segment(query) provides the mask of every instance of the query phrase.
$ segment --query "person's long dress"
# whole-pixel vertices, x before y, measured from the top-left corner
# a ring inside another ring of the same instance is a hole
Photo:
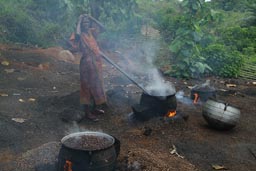
[[[99,56],[100,51],[96,41],[91,33],[90,34],[86,34],[82,33],[80,36],[80,41],[77,43],[75,43],[75,37],[73,33],[70,39],[72,46],[77,49],[81,52],[82,52],[82,56],[80,62],[80,103],[83,104],[90,105],[94,103],[98,105],[102,104],[106,102],[106,98],[103,86],[102,65],[102,63],[100,55]]]

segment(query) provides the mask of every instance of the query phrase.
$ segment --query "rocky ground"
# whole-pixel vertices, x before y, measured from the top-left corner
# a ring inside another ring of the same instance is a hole
[[[57,161],[61,138],[71,133],[81,131],[98,131],[111,134],[121,141],[121,147],[117,162],[116,170],[124,171],[128,170],[159,171],[178,170],[182,171],[199,170],[203,171],[218,170],[228,170],[235,171],[240,170],[253,171],[256,167],[256,138],[255,134],[256,126],[255,122],[256,118],[256,88],[252,81],[237,79],[223,79],[210,77],[211,83],[217,90],[217,98],[238,108],[241,112],[241,118],[235,128],[227,131],[221,131],[210,128],[202,116],[202,109],[203,103],[193,104],[190,98],[190,88],[196,84],[201,84],[206,80],[184,80],[167,77],[164,78],[174,83],[177,92],[184,92],[184,97],[177,102],[177,114],[188,116],[188,119],[179,118],[173,119],[161,117],[156,117],[144,122],[135,121],[130,118],[131,106],[139,102],[142,91],[112,66],[104,62],[104,72],[105,88],[108,99],[108,107],[104,107],[106,113],[101,116],[99,122],[93,122],[83,118],[80,122],[71,122],[63,119],[63,115],[82,116],[83,112],[79,104],[79,58],[74,57],[67,52],[60,48],[43,49],[1,45],[0,52],[0,171],[6,171],[55,170],[54,165]],[[109,53],[115,63],[119,63],[119,57]]]

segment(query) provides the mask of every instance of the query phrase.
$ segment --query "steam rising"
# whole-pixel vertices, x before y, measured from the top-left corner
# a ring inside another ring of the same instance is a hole
[[[176,94],[176,99],[180,102],[187,105],[193,105],[193,100],[190,98],[185,96],[184,93],[185,95],[184,91],[178,91]]]
[[[215,90],[215,88],[214,87],[210,85],[210,80],[206,80],[205,83],[204,83],[200,85],[196,85],[191,89],[204,90]]]
[[[68,135],[74,133],[80,132],[91,131],[99,132],[103,132],[103,131],[98,129],[97,131],[95,128],[91,129],[86,129],[79,126],[77,122],[73,121],[72,124],[73,125],[69,127],[67,131],[65,131],[65,134]]]
[[[154,39],[155,40],[149,39],[147,40],[142,40],[142,42],[138,43],[129,43],[131,44],[135,44],[129,51],[127,56],[124,56],[125,60],[120,64],[123,69],[139,84],[143,86],[146,91],[151,95],[162,96],[173,95],[176,91],[174,85],[170,82],[165,81],[163,77],[154,64],[154,63],[156,56],[156,51],[158,51],[159,47],[159,45],[158,40]]]
[[[162,96],[166,96],[170,95],[175,94],[175,89],[174,85],[170,82],[166,82],[162,77],[159,72],[156,68],[153,68],[150,72],[150,81],[146,87],[145,88],[147,91],[151,93],[151,95]]]

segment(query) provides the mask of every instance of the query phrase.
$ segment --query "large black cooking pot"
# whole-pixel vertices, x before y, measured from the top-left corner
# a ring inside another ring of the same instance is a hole
[[[171,93],[163,95],[164,94],[158,95],[158,94],[154,92],[150,92],[150,94],[145,92],[143,92],[140,99],[140,103],[133,106],[132,107],[134,114],[136,119],[143,121],[146,121],[154,117],[165,116],[168,112],[172,111],[176,111],[177,105],[177,103],[175,93]]]
[[[59,152],[58,161],[58,171],[111,171],[115,170],[116,160],[120,150],[120,141],[114,137],[104,133],[98,132],[87,131],[85,132],[80,132],[71,134],[66,136],[62,138],[61,142],[62,144],[61,148]]]
[[[142,105],[148,105],[153,106],[157,109],[164,111],[171,109],[176,109],[177,105],[175,93],[169,94],[164,95],[166,96],[160,95],[159,95],[152,93],[150,94],[143,92],[141,96],[140,103]]]
[[[168,111],[175,111],[176,109],[177,102],[176,101],[175,92],[171,86],[171,84],[170,83],[170,87],[166,87],[166,83],[165,86],[161,85],[161,88],[157,86],[158,87],[150,87],[150,90],[145,88],[134,80],[130,75],[125,72],[117,65],[106,55],[102,52],[100,52],[101,56],[108,62],[112,65],[122,73],[131,81],[136,85],[143,90],[143,94],[141,96],[140,103],[133,106],[132,107],[135,118],[139,119],[140,120],[147,120],[155,116],[161,116],[166,115]]]

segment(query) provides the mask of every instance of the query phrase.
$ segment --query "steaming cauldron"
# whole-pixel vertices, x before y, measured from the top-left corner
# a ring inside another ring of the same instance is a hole
[[[226,103],[209,99],[204,105],[203,108],[203,116],[204,118],[208,123],[211,127],[221,130],[228,130],[236,126],[240,117],[240,110],[234,107],[233,107]]]
[[[176,111],[177,105],[177,103],[175,93],[166,94],[166,96],[160,95],[155,94],[157,93],[151,92],[151,94],[150,94],[143,92],[140,99],[140,103],[133,106],[132,107],[132,108],[134,115],[135,118],[142,121],[146,121],[154,117],[164,116],[165,115],[169,112],[172,111]]]
[[[71,171],[69,170],[76,171],[113,171],[116,164],[116,160],[120,150],[120,142],[116,138],[104,133],[87,131],[85,132],[80,132],[71,134],[63,137],[61,141],[62,145],[59,153],[58,160],[58,171]]]

